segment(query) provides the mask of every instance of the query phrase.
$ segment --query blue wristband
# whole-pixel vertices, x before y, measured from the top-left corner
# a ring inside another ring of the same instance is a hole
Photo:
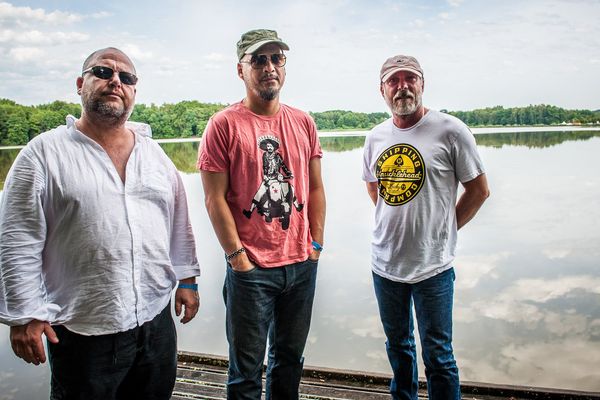
[[[195,283],[193,284],[180,283],[178,286],[178,289],[190,289],[196,291],[198,291],[198,284]]]
[[[321,245],[315,241],[312,241],[312,243],[313,249],[320,252],[324,250],[323,249],[322,245]]]

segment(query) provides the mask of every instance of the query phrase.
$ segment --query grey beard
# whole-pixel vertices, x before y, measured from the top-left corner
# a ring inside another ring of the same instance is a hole
[[[414,113],[418,110],[421,105],[421,97],[416,95],[415,95],[412,100],[408,98],[403,100],[396,101],[396,99],[394,99],[390,102],[388,104],[393,114],[397,116],[403,116],[410,115]]]
[[[106,120],[118,124],[125,121],[129,118],[130,110],[124,108],[115,107],[111,106],[104,102],[98,100],[94,100],[89,103],[83,106],[91,113],[101,117]]]
[[[113,107],[103,102],[99,101],[95,101],[92,105],[92,109],[96,112],[106,117],[121,118],[126,112],[125,108],[121,108]]]
[[[259,91],[259,96],[265,101],[269,101],[273,100],[278,96],[279,90],[272,88],[270,88],[265,90]]]
[[[418,103],[413,101],[412,103],[405,102],[401,102],[399,103],[395,102],[392,107],[392,111],[394,115],[403,116],[413,114],[418,108]]]

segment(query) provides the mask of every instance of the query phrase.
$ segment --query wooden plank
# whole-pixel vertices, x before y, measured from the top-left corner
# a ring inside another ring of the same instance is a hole
[[[178,381],[195,381],[208,382],[217,384],[225,384],[227,379],[226,371],[217,371],[195,370],[179,368],[178,367],[177,376]]]
[[[305,366],[300,387],[300,400],[381,400],[390,398],[388,390],[391,376],[387,374],[366,373],[367,372]],[[227,361],[226,357],[186,352],[179,352],[179,358],[177,380],[172,400],[195,399],[226,399]],[[600,393],[544,388],[489,384],[469,382],[461,382],[462,400],[600,400]],[[419,381],[419,399],[427,399],[426,386],[425,381]]]

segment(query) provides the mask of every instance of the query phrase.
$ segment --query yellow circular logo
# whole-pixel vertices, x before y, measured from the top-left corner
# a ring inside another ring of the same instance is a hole
[[[425,168],[421,154],[412,146],[407,144],[397,144],[385,150],[379,157],[377,161],[376,174],[378,181],[379,196],[389,205],[394,206],[405,204],[414,198],[418,193],[422,187],[425,180]]]

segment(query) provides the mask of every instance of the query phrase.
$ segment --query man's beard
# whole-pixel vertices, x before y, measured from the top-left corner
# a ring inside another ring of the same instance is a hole
[[[281,88],[279,84],[280,80],[278,75],[274,74],[266,74],[261,78],[259,86],[256,87],[256,91],[262,100],[267,101],[271,101],[277,98],[279,94]],[[262,83],[268,79],[277,79],[277,84],[273,85],[269,83],[266,88],[262,87]]]
[[[128,119],[132,108],[127,108],[123,105],[120,106],[103,101],[101,95],[92,97],[91,95],[82,95],[82,104],[84,109],[88,113],[94,114],[106,120],[111,120],[119,123]]]
[[[388,105],[394,115],[399,116],[403,116],[410,115],[414,113],[421,107],[422,101],[422,95],[419,93],[414,93],[408,90],[404,90],[397,93],[394,97],[391,102],[388,100]]]
[[[266,101],[270,101],[276,99],[279,93],[279,89],[273,88],[267,88],[269,89],[259,90],[258,93],[262,100]]]

